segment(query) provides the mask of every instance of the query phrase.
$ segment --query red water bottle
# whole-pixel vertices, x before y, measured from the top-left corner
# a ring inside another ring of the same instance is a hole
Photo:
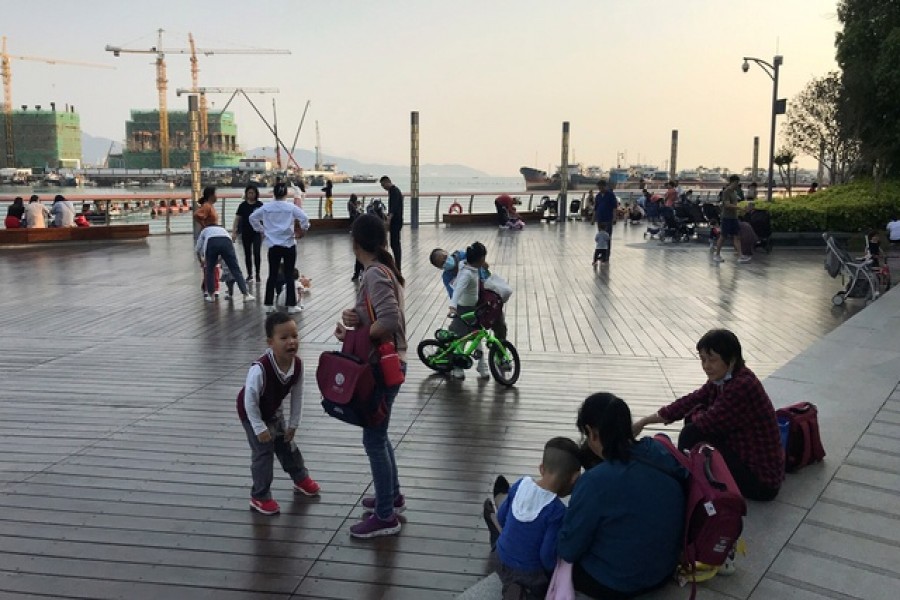
[[[394,343],[390,342],[385,342],[378,346],[378,352],[380,357],[379,362],[386,387],[393,387],[401,385],[406,379],[401,367],[401,362],[397,353]]]

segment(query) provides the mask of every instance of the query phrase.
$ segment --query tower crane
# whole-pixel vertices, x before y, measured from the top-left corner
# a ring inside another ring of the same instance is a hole
[[[7,38],[3,35],[0,50],[0,76],[2,76],[5,129],[6,147],[6,163],[8,167],[15,167],[15,149],[13,136],[12,115],[13,110],[11,77],[11,68],[10,63],[11,59],[33,61],[54,64],[112,69],[116,67],[100,64],[34,56],[10,55],[7,51]]]
[[[105,50],[111,52],[117,57],[123,53],[146,54],[156,54],[156,81],[159,100],[159,143],[161,168],[169,168],[169,135],[167,105],[167,86],[166,65],[165,58],[166,54],[191,54],[193,88],[198,89],[197,80],[198,67],[196,58],[199,53],[207,56],[215,54],[291,54],[290,50],[268,49],[226,49],[196,48],[193,42],[193,36],[190,37],[190,48],[163,48],[163,36],[164,30],[158,29],[158,45],[149,49],[129,49],[118,46],[106,45]],[[201,132],[204,140],[208,132],[207,122],[204,117],[201,121]],[[201,99],[202,113],[206,115],[205,104],[205,99]]]

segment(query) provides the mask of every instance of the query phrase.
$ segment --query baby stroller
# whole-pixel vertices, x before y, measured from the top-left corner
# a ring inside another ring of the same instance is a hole
[[[534,212],[539,213],[541,217],[549,221],[553,221],[557,219],[558,211],[558,200],[553,200],[548,196],[543,196],[539,205],[534,210]]]
[[[570,200],[569,208],[569,212],[567,216],[567,220],[571,220],[582,221],[581,200],[577,199]]]
[[[772,238],[771,221],[768,210],[753,210],[748,213],[746,219],[753,229],[758,239],[756,246],[761,247],[770,254],[773,246]]]
[[[836,306],[842,306],[847,298],[864,298],[867,305],[872,302],[880,296],[879,283],[878,277],[872,268],[872,261],[864,258],[860,260],[854,260],[846,250],[838,247],[836,242],[830,234],[826,233],[822,235],[826,243],[826,254],[824,268],[832,278],[837,278],[839,274],[845,282],[844,289],[836,293],[832,298],[832,303]]]
[[[707,202],[702,205],[702,213],[706,221],[710,223],[710,225],[720,225],[720,211],[717,205],[712,203]]]
[[[660,209],[664,224],[659,234],[659,240],[663,243],[667,237],[674,241],[683,242],[689,241],[694,236],[694,226],[685,219],[677,217],[673,208],[667,207]]]

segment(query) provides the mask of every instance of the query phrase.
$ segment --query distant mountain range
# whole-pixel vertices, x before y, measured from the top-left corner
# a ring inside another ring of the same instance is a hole
[[[338,170],[352,174],[370,174],[378,176],[400,177],[409,175],[409,166],[377,163],[367,163],[348,158],[326,155],[322,155],[322,163],[335,163]],[[420,173],[421,177],[486,177],[490,174],[464,165],[454,164],[420,164]],[[294,157],[304,169],[312,169],[315,163],[315,152],[308,150],[300,149],[294,152]],[[275,147],[258,147],[245,151],[247,157],[260,157],[275,158]],[[282,151],[282,163],[286,165],[288,160]]]
[[[409,175],[409,167],[405,165],[396,165],[377,163],[367,163],[348,158],[326,155],[322,157],[322,163],[335,163],[338,170],[353,174],[371,174],[377,176],[401,177]],[[86,165],[103,165],[110,150],[113,154],[122,152],[122,144],[111,139],[92,136],[82,131],[82,162]],[[420,175],[424,177],[486,177],[490,174],[464,165],[452,164],[421,164]],[[315,153],[309,150],[299,149],[294,154],[295,159],[306,169],[312,169],[315,162]],[[275,147],[258,147],[245,151],[247,157],[266,157],[275,160]],[[287,165],[287,157],[282,154],[282,163]]]

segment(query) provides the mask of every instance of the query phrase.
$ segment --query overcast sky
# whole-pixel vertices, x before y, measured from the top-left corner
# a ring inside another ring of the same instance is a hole
[[[761,166],[766,164],[772,82],[756,65],[745,75],[740,68],[744,54],[770,60],[777,53],[784,55],[779,96],[791,98],[812,78],[836,69],[833,40],[838,29],[835,0],[391,0],[373,1],[165,0],[44,0],[39,4],[0,0],[9,53],[115,65],[114,71],[12,60],[13,105],[75,104],[85,133],[122,140],[130,108],[150,109],[158,106],[152,55],[125,54],[117,59],[103,49],[108,44],[143,50],[156,45],[156,29],[164,28],[164,47],[185,48],[190,31],[201,48],[289,48],[291,56],[222,55],[199,58],[201,86],[278,87],[279,130],[290,146],[306,101],[312,101],[298,146],[313,149],[317,120],[324,153],[366,160],[408,165],[410,111],[420,111],[422,163],[461,163],[495,175],[514,176],[522,165],[546,168],[560,161],[561,122],[570,120],[573,160],[609,168],[624,153],[623,163],[666,164],[672,128],[680,130],[679,168],[723,166],[737,171],[750,165],[753,135],[761,136]],[[242,148],[272,145],[272,137],[245,100],[233,103]],[[173,54],[168,57],[169,109],[187,108],[187,97],[176,98],[175,88],[191,86],[189,56]],[[272,95],[252,97],[269,119]],[[220,109],[228,96],[211,96]]]

